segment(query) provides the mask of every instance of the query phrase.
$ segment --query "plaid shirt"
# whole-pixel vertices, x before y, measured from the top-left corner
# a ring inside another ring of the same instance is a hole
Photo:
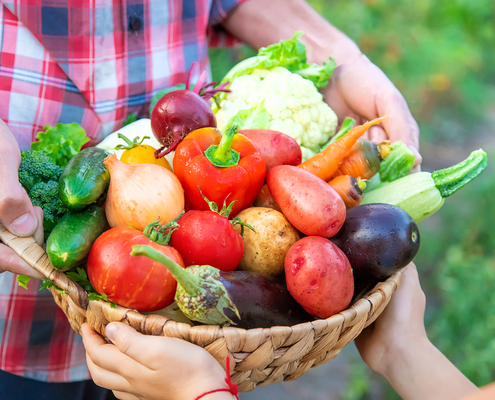
[[[146,117],[150,98],[160,89],[184,82],[189,68],[193,61],[198,61],[202,70],[209,68],[207,45],[228,45],[234,43],[234,39],[225,35],[215,27],[233,7],[244,0],[77,0],[70,3],[62,0],[19,1],[2,1],[0,8],[0,118],[6,122],[16,137],[21,148],[28,148],[36,135],[47,124],[78,122],[83,126],[94,144],[121,126],[124,119],[133,112]],[[58,382],[83,380],[89,377],[81,337],[72,331],[65,316],[57,306],[48,291],[38,291],[39,283],[31,280],[27,291],[18,286],[12,273],[0,274],[0,368],[11,373],[43,381]]]

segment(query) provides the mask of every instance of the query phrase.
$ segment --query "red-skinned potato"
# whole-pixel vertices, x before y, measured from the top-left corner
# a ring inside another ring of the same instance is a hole
[[[334,236],[341,229],[346,217],[346,207],[344,202],[335,190],[327,183],[313,174],[298,167],[286,165],[273,167],[267,174],[266,182],[269,190],[282,212],[293,226],[305,235],[310,236],[321,236],[327,238]]]
[[[354,282],[351,265],[343,252],[335,245],[327,239],[316,236],[308,236],[295,243],[287,253],[284,264],[287,287],[290,293],[294,298],[309,314],[322,319],[327,318],[344,310],[349,306],[354,292]]]
[[[278,131],[261,129],[247,129],[245,130],[240,130],[238,133],[243,135],[250,139],[256,146],[265,160],[267,171],[278,165],[299,165],[302,161],[302,152],[300,147],[294,139],[286,134]]]

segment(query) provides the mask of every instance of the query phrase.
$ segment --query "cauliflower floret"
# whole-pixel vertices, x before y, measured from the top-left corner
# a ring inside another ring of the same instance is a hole
[[[232,92],[227,95],[216,115],[218,127],[223,130],[231,119],[236,115],[237,111],[248,109],[263,105],[269,116],[269,122],[266,128],[280,131],[292,137],[301,145],[303,152],[303,160],[314,155],[321,145],[327,142],[334,133],[337,125],[337,117],[333,110],[323,101],[323,97],[311,81],[282,67],[276,67],[269,70],[263,69],[255,70],[251,74],[238,77],[233,80],[230,86]]]
[[[302,139],[304,131],[301,125],[296,123],[290,119],[282,120],[278,119],[276,120],[272,120],[269,125],[268,129],[274,130],[285,133],[294,139],[300,146],[302,143]]]

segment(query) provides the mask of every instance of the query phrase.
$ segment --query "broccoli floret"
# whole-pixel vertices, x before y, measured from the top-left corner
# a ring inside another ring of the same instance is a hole
[[[34,206],[40,206],[43,210],[43,217],[44,215],[43,225],[45,233],[45,237],[50,233],[63,215],[69,211],[62,203],[59,197],[58,186],[58,182],[54,180],[46,182],[40,182],[34,185],[32,189],[30,190],[29,195]]]
[[[41,182],[58,181],[63,169],[59,166],[53,163],[49,156],[41,151],[35,150],[29,151],[21,151],[21,161],[18,173],[19,173],[19,180],[28,193],[35,185]]]

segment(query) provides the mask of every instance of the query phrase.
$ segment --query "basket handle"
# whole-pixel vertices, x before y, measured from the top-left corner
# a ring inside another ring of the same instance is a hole
[[[20,257],[36,270],[52,281],[57,286],[63,290],[67,291],[69,296],[75,304],[84,310],[88,308],[88,293],[77,284],[71,280],[61,271],[55,269],[49,260],[47,253],[38,245],[33,237],[18,237],[7,230],[0,221],[0,241],[10,248]]]

